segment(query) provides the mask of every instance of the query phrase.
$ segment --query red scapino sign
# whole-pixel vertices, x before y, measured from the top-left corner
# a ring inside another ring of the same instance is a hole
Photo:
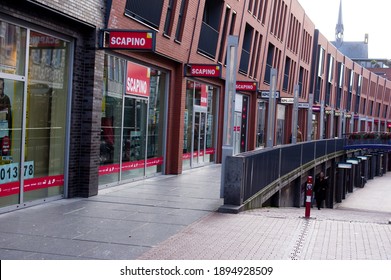
[[[150,94],[150,68],[133,63],[129,61],[127,63],[127,69],[126,90],[126,94],[143,96],[147,98]]]
[[[104,34],[103,39],[103,48],[116,49],[141,50],[147,50],[154,51],[155,47],[155,32],[151,31],[142,31],[120,30],[104,30],[103,33]]]

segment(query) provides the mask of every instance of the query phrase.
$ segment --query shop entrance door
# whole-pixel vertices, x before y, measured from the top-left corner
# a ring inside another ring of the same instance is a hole
[[[204,165],[205,161],[206,149],[206,137],[207,113],[206,108],[198,108],[195,106],[193,126],[192,148],[191,165],[193,167]]]
[[[123,126],[123,142],[122,157],[121,180],[127,180],[145,176],[147,137],[147,123],[148,101],[149,100],[127,97],[125,99]]]

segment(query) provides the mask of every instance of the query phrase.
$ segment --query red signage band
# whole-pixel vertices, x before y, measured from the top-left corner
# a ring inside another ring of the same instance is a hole
[[[151,31],[121,31],[105,30],[104,33],[104,39],[103,46],[104,48],[117,49],[142,50],[149,50],[154,51],[155,41],[155,33]]]
[[[126,94],[133,95],[137,95],[147,97],[149,97],[150,93],[150,68],[133,63],[129,61],[127,63],[127,69],[126,90]]]
[[[239,81],[237,81],[236,84],[236,90],[239,91],[257,91],[257,82]]]
[[[199,77],[211,77],[220,78],[221,76],[221,70],[222,70],[220,65],[201,65],[191,64],[193,65],[188,65],[187,70],[189,71],[185,74],[188,76]]]
[[[208,105],[208,96],[207,85],[203,84],[201,86],[201,95],[200,106],[205,107],[209,106]]]
[[[111,164],[109,165],[104,165],[99,167],[99,176],[101,176],[115,173],[119,173],[120,169],[120,164]],[[124,162],[122,165],[122,170],[125,171],[138,169],[146,167],[145,166],[144,160],[138,160],[140,161],[128,162]],[[146,163],[147,167],[162,165],[163,163],[163,157],[158,157],[160,158],[155,158],[147,159]]]
[[[215,149],[213,148],[208,148],[205,150],[205,154],[215,154]],[[182,158],[183,160],[187,160],[190,159],[192,154],[190,153],[187,153],[183,154]],[[196,150],[193,154],[193,157],[202,156],[204,156],[204,152],[203,151],[197,152]]]
[[[49,176],[36,178],[24,179],[24,192],[27,192],[42,189],[54,187],[63,186],[64,184],[64,175],[56,175],[52,176]],[[20,190],[19,181],[15,182],[12,182],[0,185],[0,197],[2,197],[19,194]]]

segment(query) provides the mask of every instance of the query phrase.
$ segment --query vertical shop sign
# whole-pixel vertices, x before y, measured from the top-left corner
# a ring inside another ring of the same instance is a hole
[[[150,68],[133,63],[129,61],[127,63],[127,69],[126,90],[126,94],[131,95],[137,95],[145,97],[149,97],[150,93]]]
[[[208,96],[207,85],[203,84],[201,86],[201,96],[200,105],[204,107],[207,107],[208,105]]]

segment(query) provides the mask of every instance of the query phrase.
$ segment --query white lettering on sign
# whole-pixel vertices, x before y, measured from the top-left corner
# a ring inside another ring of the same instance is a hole
[[[253,90],[253,85],[240,84],[242,85],[237,85],[237,89],[242,90]]]
[[[112,45],[129,46],[129,45],[134,46],[145,46],[146,42],[145,38],[141,38],[123,37],[112,37],[111,39],[111,43]]]
[[[191,71],[192,75],[216,75],[216,70],[214,69],[202,69],[192,68]]]
[[[143,94],[147,94],[147,82],[145,81],[129,77],[128,76],[126,85],[127,87],[127,91],[130,92]]]

